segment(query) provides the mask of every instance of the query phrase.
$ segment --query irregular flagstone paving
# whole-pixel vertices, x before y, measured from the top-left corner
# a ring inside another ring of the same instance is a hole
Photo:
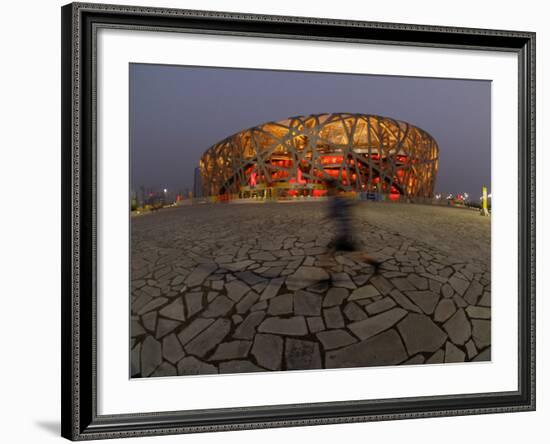
[[[333,225],[326,218],[326,202],[306,202],[285,204],[228,204],[187,206],[131,218],[131,373],[133,377],[186,375],[454,362],[491,360],[490,220],[468,210],[405,204],[361,203],[355,207],[355,233],[364,250],[383,263],[375,276],[372,267],[352,254],[328,254],[327,245],[333,237]]]

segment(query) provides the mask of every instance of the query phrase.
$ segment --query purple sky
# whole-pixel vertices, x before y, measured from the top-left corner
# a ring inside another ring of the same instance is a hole
[[[290,116],[338,112],[376,114],[406,121],[427,131],[437,140],[440,150],[439,171],[436,184],[436,192],[449,193],[466,192],[477,199],[481,194],[482,185],[490,186],[490,160],[491,82],[486,80],[466,80],[299,72],[136,64],[130,64],[131,186],[136,191],[142,186],[159,190],[165,188],[174,193],[193,186],[193,173],[203,152],[210,146],[233,133],[269,121],[282,120]]]

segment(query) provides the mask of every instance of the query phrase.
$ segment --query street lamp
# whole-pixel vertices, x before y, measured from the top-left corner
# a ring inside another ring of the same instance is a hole
[[[483,216],[487,216],[489,215],[488,206],[488,198],[487,187],[483,186],[482,189],[482,207],[480,213]]]

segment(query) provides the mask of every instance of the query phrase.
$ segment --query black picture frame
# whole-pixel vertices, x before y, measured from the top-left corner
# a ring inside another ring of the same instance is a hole
[[[535,410],[535,33],[526,32],[294,17],[78,3],[62,6],[62,80],[62,330],[62,436],[71,440],[97,439],[244,429],[324,424],[524,411]],[[345,42],[401,45],[493,51],[509,51],[517,54],[519,69],[519,131],[518,148],[519,170],[519,230],[517,234],[519,248],[518,391],[338,402],[130,414],[102,416],[97,414],[96,343],[96,248],[95,237],[97,206],[96,202],[95,123],[96,119],[95,62],[95,40],[97,27],[155,30]]]

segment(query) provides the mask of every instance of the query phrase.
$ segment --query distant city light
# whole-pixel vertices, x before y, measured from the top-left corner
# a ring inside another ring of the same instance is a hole
[[[163,193],[167,193],[167,191],[168,191],[165,187],[163,191],[165,192]]]

